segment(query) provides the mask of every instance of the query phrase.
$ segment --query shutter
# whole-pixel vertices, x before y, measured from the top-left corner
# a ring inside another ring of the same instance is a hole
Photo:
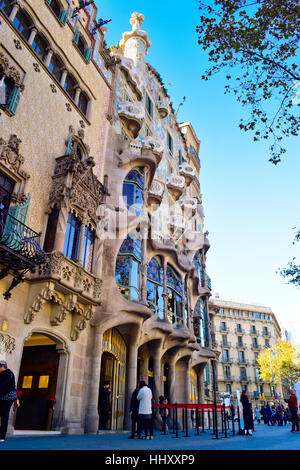
[[[66,24],[69,14],[69,9],[66,10],[61,12],[59,16],[59,19],[63,25],[67,25]]]
[[[20,97],[20,87],[16,86],[15,86],[9,95],[8,98],[7,102],[6,107],[11,113],[15,114],[19,103]]]
[[[20,250],[21,246],[24,236],[24,228],[22,224],[26,225],[25,224],[30,203],[30,195],[29,193],[27,199],[24,203],[15,205],[10,207],[8,213],[9,214],[7,218],[4,232],[2,237],[2,241],[6,244],[5,245],[14,250]],[[22,222],[20,225],[17,221]],[[11,215],[13,217],[8,217]]]
[[[92,45],[91,47],[85,50],[84,55],[84,56],[88,63],[89,62],[90,62],[92,55]]]
[[[79,38],[79,27],[77,26],[74,33],[74,41],[77,45]]]

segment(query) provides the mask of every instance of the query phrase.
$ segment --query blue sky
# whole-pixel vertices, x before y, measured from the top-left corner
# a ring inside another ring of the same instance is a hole
[[[200,17],[197,1],[189,0],[182,2],[174,1],[112,0],[96,0],[99,17],[112,20],[107,26],[106,40],[109,47],[122,38],[122,32],[132,30],[129,21],[132,12],[136,11],[145,14],[143,29],[147,31],[152,44],[146,60],[157,69],[163,80],[169,93],[175,111],[185,95],[187,99],[177,115],[180,122],[190,121],[201,141],[200,155],[201,165],[200,179],[205,215],[205,229],[209,231],[210,248],[207,260],[207,270],[212,279],[213,293],[219,292],[220,298],[263,305],[271,307],[281,325],[292,331],[295,340],[300,344],[300,308],[299,299],[300,289],[288,284],[276,271],[285,265],[295,256],[300,264],[299,245],[293,245],[294,227],[300,227],[300,215],[299,211],[300,191],[299,179],[300,171],[300,151],[299,138],[287,139],[285,143],[287,150],[282,162],[275,167],[268,160],[268,143],[262,142],[254,143],[252,134],[241,132],[237,126],[244,112],[233,96],[224,94],[224,75],[218,75],[204,82],[201,77],[208,64],[207,55],[197,43],[197,35],[195,29]]]

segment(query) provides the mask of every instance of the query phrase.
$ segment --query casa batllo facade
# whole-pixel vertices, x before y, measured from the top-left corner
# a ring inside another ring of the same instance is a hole
[[[0,352],[16,375],[21,396],[21,405],[14,415],[11,424],[15,429],[59,430],[70,433],[97,432],[99,427],[99,390],[105,380],[109,380],[112,388],[109,429],[128,429],[130,398],[138,380],[144,379],[149,383],[157,400],[162,393],[172,402],[204,401],[203,370],[216,353],[212,350],[208,309],[210,280],[206,273],[205,264],[209,241],[203,231],[203,212],[199,181],[200,161],[198,155],[200,143],[190,123],[178,123],[172,104],[159,75],[146,61],[147,50],[151,45],[147,33],[142,29],[143,15],[132,13],[131,30],[125,34],[117,47],[108,49],[92,3],[74,15],[78,2],[64,0],[0,1],[0,55],[1,102],[0,149],[0,224],[1,230],[0,253]]]

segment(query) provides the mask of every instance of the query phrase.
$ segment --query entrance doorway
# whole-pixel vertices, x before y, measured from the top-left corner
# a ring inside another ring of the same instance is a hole
[[[126,356],[127,352],[127,347],[123,338],[116,328],[112,328],[104,333],[103,338],[103,346],[101,363],[100,386],[100,391],[103,386],[104,382],[108,381],[110,384],[111,392],[110,397],[111,411],[107,425],[107,429],[115,430],[119,430],[123,429],[124,423],[125,391]],[[99,416],[101,413],[101,403],[98,404]]]
[[[25,430],[51,430],[55,404],[55,400],[59,363],[59,355],[56,348],[56,344],[53,340],[46,336],[41,334],[33,334],[24,344],[23,352],[17,387],[22,393],[19,407],[16,414],[15,429]]]

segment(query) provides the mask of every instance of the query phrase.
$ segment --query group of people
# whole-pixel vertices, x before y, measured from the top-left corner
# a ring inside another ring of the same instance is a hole
[[[269,426],[274,426],[277,421],[278,426],[283,426],[283,422],[286,425],[289,420],[292,424],[291,432],[299,431],[298,404],[297,397],[294,390],[291,390],[289,398],[284,399],[288,406],[284,407],[280,400],[276,405],[270,405],[269,402],[260,409],[257,404],[253,412],[251,403],[245,391],[242,392],[241,401],[243,408],[244,430],[244,435],[252,435],[254,428],[254,416],[259,424],[261,419]]]
[[[132,425],[131,434],[128,439],[133,439],[137,435],[138,439],[153,439],[153,431],[154,423],[153,423],[155,412],[153,407],[154,401],[151,389],[147,385],[145,381],[140,381],[136,389],[133,391],[130,404],[131,419]],[[100,429],[106,429],[108,419],[110,410],[110,386],[109,382],[104,382],[103,386],[100,393]],[[163,408],[159,410],[163,425],[163,429],[165,429],[167,417],[166,409]],[[159,396],[159,404],[164,404],[168,402],[163,396]]]

